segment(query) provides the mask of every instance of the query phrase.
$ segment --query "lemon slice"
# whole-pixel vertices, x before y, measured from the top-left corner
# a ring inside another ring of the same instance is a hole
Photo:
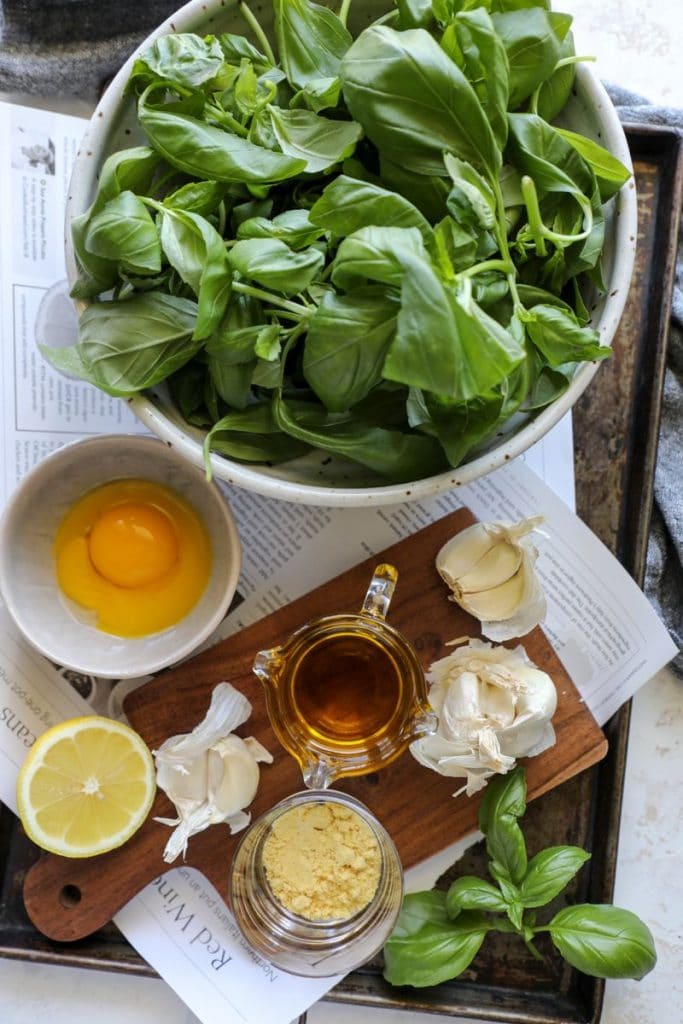
[[[156,793],[155,771],[151,753],[139,735],[126,725],[102,716],[72,718],[56,725],[40,736],[31,749],[19,773],[17,791],[19,815],[27,835],[39,846],[47,851],[71,858],[88,857],[109,851],[125,843],[144,822]]]

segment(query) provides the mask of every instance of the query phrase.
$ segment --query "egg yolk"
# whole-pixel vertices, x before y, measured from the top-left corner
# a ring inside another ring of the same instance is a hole
[[[186,615],[201,597],[210,576],[211,556],[209,539],[202,522],[189,504],[168,488],[150,481],[129,479],[111,482],[86,494],[69,510],[56,533],[54,549],[58,582],[62,591],[78,608],[91,614],[97,627],[111,634],[128,637],[148,635],[171,627]]]
[[[105,510],[94,524],[88,540],[89,554],[94,566],[104,578],[121,587],[137,588],[157,580],[168,572],[177,558],[177,542],[172,523],[162,511],[154,506],[131,502],[127,502]]]

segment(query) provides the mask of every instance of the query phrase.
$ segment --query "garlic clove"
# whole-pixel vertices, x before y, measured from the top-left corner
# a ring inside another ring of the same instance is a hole
[[[461,603],[472,614],[482,622],[503,620],[511,617],[520,606],[525,591],[526,583],[524,567],[522,566],[511,578],[492,589],[481,591],[477,593],[468,593]]]
[[[245,741],[233,734],[214,745],[208,756],[215,758],[220,765],[220,772],[208,787],[207,798],[215,807],[221,818],[234,814],[250,804],[257,791],[260,773],[257,760]],[[267,756],[258,759],[272,762],[272,756],[258,744]]]
[[[218,684],[213,690],[209,708],[203,720],[190,733],[169,737],[155,753],[156,760],[181,762],[199,755],[206,751],[212,744],[233,731],[249,718],[252,709],[249,700],[230,684],[224,682]]]
[[[454,536],[439,551],[436,558],[436,566],[437,570],[447,584],[452,586],[464,575],[470,572],[475,565],[484,557],[491,547],[491,537],[484,523],[475,523]]]
[[[193,802],[203,800],[207,787],[208,765],[208,751],[186,764],[174,764],[170,762],[157,761],[157,785],[168,794],[172,792],[174,801],[177,805],[180,800]]]
[[[535,570],[535,563],[538,553],[528,536],[542,521],[542,517],[535,516],[510,525],[499,523],[478,523],[462,531],[445,544],[436,556],[436,568],[452,591],[452,599],[483,624],[482,633],[491,639],[501,640],[524,635],[540,622],[545,614],[546,604]]]
[[[533,571],[526,576],[526,589],[519,607],[514,614],[502,621],[482,621],[482,633],[488,639],[498,643],[524,636],[542,622],[545,617],[547,609],[546,596],[536,575]]]
[[[502,745],[505,753],[513,757],[535,756],[555,743],[554,730],[550,722],[557,706],[557,694],[554,684],[547,674],[537,669],[530,667],[525,671],[526,691],[520,695],[517,708],[517,715],[513,724],[506,732]]]
[[[243,810],[252,802],[257,790],[260,776],[259,762],[272,762],[272,755],[253,737],[243,739],[231,731],[247,720],[252,711],[250,701],[229,684],[221,683],[214,688],[208,713],[191,733],[170,737],[155,753],[158,786],[165,791],[176,807],[178,816],[177,820],[155,819],[165,824],[176,826],[164,850],[164,859],[168,864],[186,852],[189,838],[210,825],[225,822],[233,833],[245,827],[250,823],[250,815]]]
[[[518,571],[522,562],[522,555],[519,548],[504,542],[497,543],[486,552],[473,567],[470,571],[460,576],[456,582],[459,589],[463,594],[475,593],[497,587],[502,583],[514,576]]]

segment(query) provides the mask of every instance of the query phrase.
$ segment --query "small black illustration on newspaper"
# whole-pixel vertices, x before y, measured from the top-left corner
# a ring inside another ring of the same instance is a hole
[[[35,171],[41,174],[55,175],[55,143],[47,134],[27,129],[15,124],[12,134],[12,167],[17,170],[30,171]]]

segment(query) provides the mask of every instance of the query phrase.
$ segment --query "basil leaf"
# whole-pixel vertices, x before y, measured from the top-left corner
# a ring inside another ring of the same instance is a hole
[[[431,0],[395,0],[396,6],[399,13],[399,24],[402,29],[422,27],[427,28],[433,23],[434,17]]]
[[[283,110],[272,105],[268,109],[275,134],[281,151],[291,157],[299,158],[305,162],[304,170],[309,173],[325,171],[353,153],[356,145],[362,134],[362,127],[354,121],[331,120],[307,110]]]
[[[195,339],[204,339],[213,332],[224,315],[230,297],[232,285],[232,272],[222,239],[216,230],[206,219],[188,211],[167,209],[161,212],[160,238],[166,257],[183,280],[192,288],[198,299],[198,312],[194,335]]]
[[[594,184],[592,174],[577,151],[563,136],[558,129],[554,128],[534,114],[509,114],[508,119],[510,135],[509,140],[509,151],[517,170],[532,177],[540,195],[557,192],[580,192],[590,196]]]
[[[451,266],[456,272],[466,269],[474,263],[478,245],[476,237],[462,226],[451,216],[447,216],[434,227],[434,244],[430,251],[435,263],[439,263],[439,254],[442,250],[446,255]]]
[[[576,75],[576,66],[573,62],[556,68],[549,78],[541,84],[536,105],[537,113],[548,122],[553,121],[564,108],[570,98]],[[573,34],[569,31],[561,44],[560,51],[560,60],[575,56],[575,50]]]
[[[432,233],[429,223],[415,206],[402,196],[372,183],[360,181],[345,175],[339,175],[325,189],[310,211],[310,218],[313,223],[339,236],[349,235],[364,227],[374,226],[407,228],[417,227],[426,242],[431,238]]]
[[[496,223],[496,200],[491,188],[473,166],[449,154],[444,154],[444,163],[454,185],[449,194],[447,204],[452,213],[463,211],[469,207],[474,217],[465,216],[460,222],[474,222],[480,227],[487,230],[493,229]],[[462,196],[466,204],[463,210]]]
[[[56,369],[65,376],[86,381],[93,384],[97,384],[96,380],[85,365],[81,356],[80,346],[76,344],[57,348],[49,345],[38,345],[39,349],[46,360]]]
[[[505,48],[487,11],[481,7],[470,11],[461,11],[445,29],[440,45],[465,74],[472,85],[492,128],[496,142],[500,149],[504,148],[507,136],[507,121],[509,64]]]
[[[506,912],[506,903],[498,889],[487,881],[471,876],[462,876],[453,883],[447,891],[446,900],[446,908],[451,918],[456,918],[461,910],[498,911]]]
[[[147,192],[160,162],[158,154],[152,149],[146,146],[139,146],[126,149],[113,154],[106,159],[99,176],[98,192],[90,214],[101,208],[105,203],[125,191],[131,191],[142,195]]]
[[[543,367],[539,372],[533,386],[524,399],[523,404],[524,411],[534,411],[544,408],[565,393],[572,377],[564,372],[547,367]]]
[[[313,79],[306,83],[305,87],[293,96],[290,102],[290,109],[306,108],[318,114],[325,109],[338,107],[342,84],[340,78],[336,76],[317,79]]]
[[[188,183],[168,195],[163,200],[163,205],[173,209],[179,209],[206,217],[215,212],[226,195],[228,188],[227,184],[214,181],[197,181]]]
[[[118,262],[121,269],[132,274],[157,274],[161,268],[161,248],[156,227],[144,203],[130,191],[125,191],[109,201],[89,220],[83,240],[84,248],[94,256]]]
[[[273,362],[279,359],[281,348],[281,329],[279,324],[274,324],[264,325],[259,332],[255,342],[254,351],[257,357],[262,360],[268,362]]]
[[[631,172],[603,147],[591,140],[577,133],[564,129],[558,128],[559,132],[574,148],[591,167],[596,177],[600,191],[601,202],[605,202],[619,191],[623,184],[631,178]]]
[[[213,36],[202,37],[189,33],[170,33],[160,37],[138,59],[138,63],[142,63],[157,77],[182,88],[196,89],[216,76],[224,61],[224,54],[219,41]]]
[[[324,7],[306,0],[272,0],[275,19],[275,31],[281,64],[291,85],[300,90],[309,82],[323,78],[332,78],[338,75],[341,60],[351,44],[352,38],[336,14]]]
[[[213,451],[242,461],[259,462],[281,462],[303,455],[309,450],[308,446],[281,432],[273,417],[271,404],[262,402],[251,405],[243,411],[232,412],[217,421],[208,432],[204,441],[204,459],[207,469],[210,473],[209,452]]]
[[[275,237],[239,240],[230,250],[229,260],[234,269],[247,278],[288,295],[293,295],[305,290],[321,270],[324,262],[324,255],[319,249],[311,248],[297,252]]]
[[[411,260],[427,261],[428,257],[419,231],[415,228],[379,227],[363,227],[345,238],[339,246],[332,266],[331,279],[335,285],[348,291],[367,280],[392,285],[400,285],[406,267]]]
[[[549,11],[550,9],[551,0],[484,0],[485,4],[490,5],[491,10],[495,12],[501,12],[526,9],[536,7]],[[478,0],[473,0],[476,4]]]
[[[488,784],[479,808],[479,828],[485,835],[488,855],[501,874],[517,886],[525,876],[527,868],[527,857],[525,840],[517,819],[523,815],[526,809],[526,784],[524,770],[521,766],[504,775],[496,777]]]
[[[160,160],[158,154],[148,147],[140,146],[120,151],[107,158],[101,170],[97,194],[88,211],[71,221],[71,230],[75,254],[83,274],[71,290],[72,297],[89,298],[109,289],[119,280],[116,266],[108,255],[97,256],[86,249],[85,240],[91,220],[107,203],[125,191],[145,193],[149,187]]]
[[[559,846],[547,848],[535,855],[529,863],[525,876],[520,885],[520,899],[525,908],[534,908],[544,906],[556,897],[568,884],[582,865],[590,858],[590,854],[580,848],[571,846]]]
[[[405,899],[396,927],[384,947],[384,977],[390,984],[423,987],[439,984],[461,974],[470,964],[478,952],[490,926],[481,915],[464,911],[454,920],[444,920],[438,904],[434,905],[432,914],[424,920],[424,902],[413,918],[414,898],[408,895]],[[415,894],[420,898],[429,894]]]
[[[234,82],[232,96],[235,112],[240,120],[252,117],[271,102],[277,93],[277,85],[269,78],[258,78],[255,70],[251,62],[243,59],[239,73]]]
[[[259,334],[263,328],[264,313],[260,303],[250,295],[233,294],[223,318],[212,334],[205,342],[205,351],[208,356],[216,358],[226,365],[235,365],[256,359],[255,347]]]
[[[296,250],[309,246],[323,235],[323,228],[318,226],[311,220],[309,211],[302,209],[292,209],[278,215],[271,220],[264,217],[251,217],[239,224],[237,231],[237,239],[254,238],[277,238]]]
[[[500,382],[524,357],[524,350],[508,331],[491,318],[468,297],[444,285],[427,262],[413,260],[405,270],[401,291],[401,308],[397,322],[396,336],[389,349],[384,366],[384,377],[413,387],[417,387],[445,395],[457,401],[465,402],[475,398]]]
[[[245,363],[227,364],[216,358],[209,356],[207,362],[210,380],[217,395],[230,407],[237,410],[246,409],[251,393],[252,378],[256,365],[255,357]],[[220,414],[217,408],[211,411],[211,420],[215,423]]]
[[[198,309],[194,302],[157,292],[148,292],[124,301],[95,302],[86,308],[79,319],[79,350],[84,364],[100,388],[110,394],[120,396],[131,395],[160,382],[191,359],[201,346],[192,338]]]
[[[499,422],[503,405],[503,396],[495,390],[466,402],[454,402],[440,395],[411,388],[411,396],[408,401],[408,416],[412,426],[421,421],[420,429],[437,437],[443,447],[451,466],[458,466],[473,447],[484,438],[490,435]]]
[[[509,109],[514,110],[542,83],[551,75],[560,56],[560,45],[549,16],[545,9],[534,7],[492,14],[494,29],[501,39],[508,57],[509,71]]]
[[[611,352],[611,348],[600,345],[600,336],[597,330],[580,326],[573,314],[553,305],[536,305],[526,312],[523,318],[530,339],[552,368],[558,368],[567,363],[606,358]]]
[[[275,153],[238,136],[188,115],[171,113],[140,104],[138,112],[139,121],[146,133],[152,146],[173,166],[192,176],[207,180],[230,182],[262,183],[283,181],[300,173],[305,167],[305,162],[280,153]]]
[[[225,61],[239,66],[244,58],[251,62],[258,72],[263,72],[272,67],[268,57],[260,51],[248,40],[242,36],[230,33],[222,33],[218,39]]]
[[[381,292],[357,291],[351,296],[340,296],[333,292],[326,293],[309,323],[309,328],[304,350],[303,371],[307,381],[328,410],[332,412],[343,412],[365,397],[381,379],[383,362],[389,344],[395,332],[398,302]]]
[[[639,980],[652,970],[656,963],[656,952],[652,935],[646,925],[634,913],[609,905],[595,905],[583,904],[565,908],[555,915],[547,927],[554,944],[564,958],[574,967],[591,976],[606,978],[633,978]]]
[[[255,199],[236,205],[231,212],[231,219],[236,231],[238,231],[240,225],[251,218],[260,217],[267,218],[271,216],[273,208],[273,200],[269,198],[264,199]]]
[[[364,31],[351,46],[342,63],[341,74],[345,101],[354,119],[361,124],[384,157],[422,175],[444,175],[443,152],[449,151],[492,176],[498,172],[502,159],[489,122],[472,87],[463,73],[424,29],[417,29],[398,32],[385,26],[372,26]]]
[[[431,438],[397,430],[381,428],[361,419],[353,413],[327,413],[320,405],[304,402],[286,403],[279,394],[275,396],[273,408],[275,420],[283,431],[314,447],[337,454],[363,465],[392,482],[402,482],[442,471],[445,467],[445,459],[439,445]]]
[[[382,184],[408,199],[425,217],[431,224],[441,219],[450,185],[442,177],[417,174],[388,159],[380,153],[380,167]]]

